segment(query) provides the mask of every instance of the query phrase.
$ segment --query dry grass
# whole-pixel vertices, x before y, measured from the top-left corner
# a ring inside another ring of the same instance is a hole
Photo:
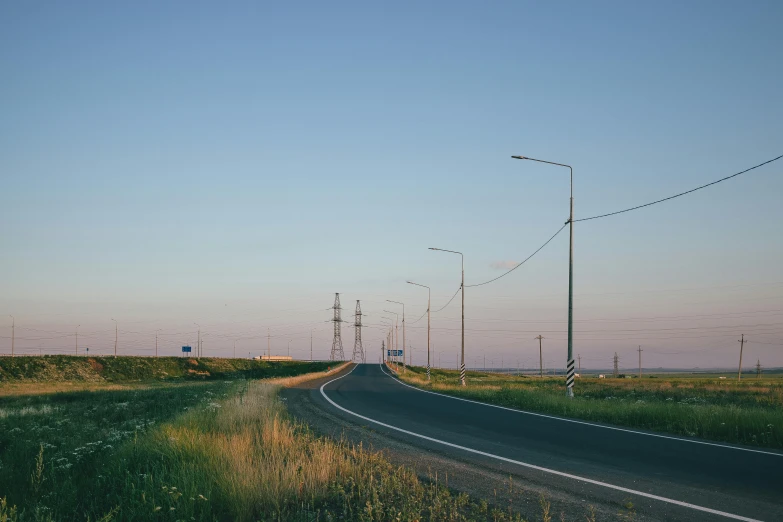
[[[494,510],[485,501],[474,502],[465,494],[455,494],[434,482],[421,482],[414,471],[393,465],[381,455],[344,442],[318,437],[305,425],[289,419],[278,393],[282,383],[290,386],[325,375],[318,373],[270,381],[227,381],[155,386],[145,389],[52,395],[51,403],[44,397],[21,398],[0,422],[0,456],[3,460],[0,490],[9,500],[0,499],[0,522],[64,520],[168,520],[173,521],[258,520],[297,521],[334,520],[384,521],[389,520],[521,521],[519,514]]]

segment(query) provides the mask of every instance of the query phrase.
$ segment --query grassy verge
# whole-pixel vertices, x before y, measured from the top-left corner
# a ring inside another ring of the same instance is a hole
[[[162,357],[139,357],[133,356],[111,357],[43,356],[0,357],[0,385],[9,385],[34,387],[38,384],[49,386],[59,383],[90,384],[217,379],[282,377],[310,371],[321,371],[334,364],[326,362],[273,362],[245,359]]]
[[[574,387],[575,397],[572,401],[564,397],[564,378],[536,378],[468,372],[467,387],[458,386],[458,372],[447,370],[431,370],[431,381],[427,382],[424,368],[409,367],[407,372],[400,374],[401,379],[411,384],[443,393],[509,407],[561,416],[725,442],[778,449],[783,449],[783,381],[778,378],[750,378],[743,381],[678,377],[674,378],[610,379],[580,378]]]
[[[394,466],[380,455],[355,446],[314,436],[305,425],[290,421],[278,396],[279,386],[286,382],[234,380],[158,385],[144,389],[77,392],[3,398],[0,420],[0,492],[0,521],[9,522],[60,520],[278,520],[282,521],[347,520],[521,520],[521,516],[454,493],[436,482],[421,482],[411,470]]]

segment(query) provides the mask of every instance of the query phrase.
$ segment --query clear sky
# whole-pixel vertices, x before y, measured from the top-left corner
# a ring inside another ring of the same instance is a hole
[[[79,324],[79,352],[113,353],[116,318],[122,353],[150,354],[159,328],[161,353],[176,354],[182,344],[195,343],[199,323],[206,355],[237,355],[264,350],[269,328],[273,352],[309,358],[310,330],[314,331],[314,357],[327,358],[332,338],[329,307],[339,291],[347,318],[360,298],[366,315],[365,348],[376,361],[384,334],[378,326],[388,299],[406,302],[407,335],[416,364],[425,362],[426,320],[426,290],[405,284],[406,278],[432,286],[433,311],[443,306],[459,286],[459,256],[426,250],[431,246],[464,251],[467,285],[489,280],[542,245],[568,218],[568,173],[565,169],[509,159],[516,153],[573,165],[576,219],[644,203],[706,183],[783,154],[783,5],[779,2],[688,2],[221,2],[7,2],[0,4],[0,182],[0,352],[10,352],[12,313],[16,323],[16,349],[23,353],[72,351]],[[619,216],[575,224],[575,348],[585,367],[608,367],[616,350],[624,368],[637,365],[637,345],[642,345],[645,366],[736,366],[740,334],[748,336],[745,365],[783,366],[782,160],[677,200]],[[568,229],[524,266],[497,282],[465,291],[468,365],[536,365],[541,333],[547,366],[565,366]],[[432,318],[435,359],[454,367],[459,343],[459,297]],[[348,356],[354,344],[353,329],[345,327],[342,339]]]

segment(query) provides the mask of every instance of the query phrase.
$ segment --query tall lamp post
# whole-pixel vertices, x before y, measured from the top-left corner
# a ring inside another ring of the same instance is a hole
[[[383,362],[391,362],[389,359],[387,354],[391,352],[391,340],[393,328],[393,320],[384,316],[381,319],[381,326],[388,327],[388,331],[386,333],[386,345],[387,353],[383,353]],[[389,321],[387,323],[382,321]]]
[[[405,372],[406,366],[405,361],[405,357],[404,353],[406,349],[406,343],[405,322],[404,303],[390,300],[387,299],[387,302],[398,304],[402,305],[403,311],[402,315],[403,337],[403,354],[402,358],[403,366],[403,372]]]
[[[201,352],[201,343],[200,330],[200,326],[199,324],[194,322],[193,324],[197,326],[198,327],[197,340],[197,359],[200,358]]]
[[[410,284],[422,287],[427,288],[428,292],[428,296],[427,313],[428,319],[427,342],[427,363],[426,370],[427,380],[430,381],[430,312],[431,294],[431,290],[429,286],[424,285],[416,283],[411,281],[407,281],[408,284]]]
[[[566,390],[566,396],[573,399],[574,369],[573,346],[573,225],[574,221],[573,216],[573,170],[571,166],[563,164],[521,156],[512,156],[513,159],[528,160],[568,168],[570,172],[570,212],[568,221],[570,234],[569,245],[569,286],[568,309],[568,342]]]
[[[461,348],[460,382],[462,386],[466,386],[465,375],[465,344],[464,325],[465,327],[464,318],[464,311],[465,297],[464,293],[465,289],[464,280],[464,255],[460,252],[431,247],[430,250],[446,252],[458,254],[460,255],[462,260],[461,283],[462,305]]]

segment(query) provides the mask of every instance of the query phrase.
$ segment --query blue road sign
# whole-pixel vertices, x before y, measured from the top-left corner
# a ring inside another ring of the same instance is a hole
[[[387,356],[392,357],[399,357],[403,356],[403,354],[404,350],[387,350]]]
[[[192,351],[190,346],[182,346],[182,352],[185,353],[190,353]]]

